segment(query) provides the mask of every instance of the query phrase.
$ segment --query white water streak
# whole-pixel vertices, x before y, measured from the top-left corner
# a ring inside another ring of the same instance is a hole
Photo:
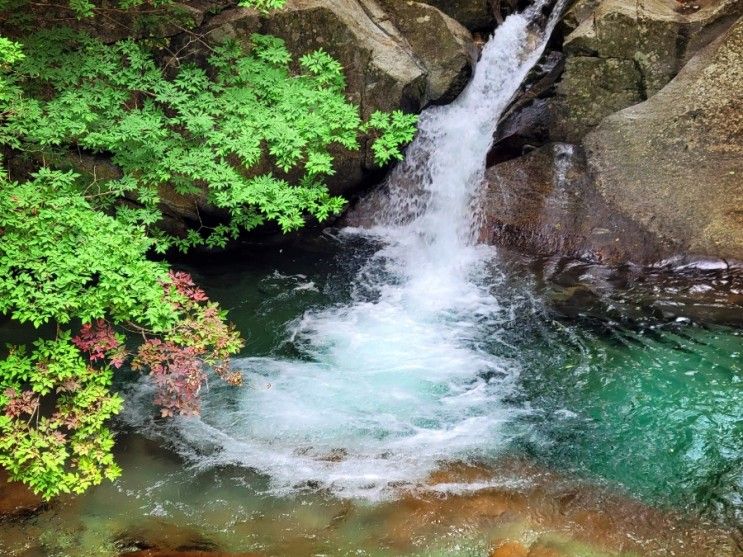
[[[201,466],[239,464],[268,474],[274,491],[285,493],[315,485],[345,496],[377,497],[390,493],[392,487],[414,486],[445,461],[488,458],[509,442],[503,426],[516,412],[500,401],[511,390],[518,368],[486,351],[484,338],[510,315],[492,294],[483,276],[491,251],[475,243],[474,231],[477,227],[476,202],[482,184],[485,161],[498,120],[543,49],[557,17],[553,16],[544,32],[534,23],[542,7],[541,3],[524,13],[508,17],[485,47],[472,82],[453,105],[428,109],[421,117],[420,130],[405,159],[389,177],[390,200],[371,233],[385,243],[356,278],[356,297],[351,304],[307,313],[290,326],[289,338],[305,358],[298,360],[251,358],[235,361],[248,380],[246,389],[215,389],[206,397],[202,419],[176,420],[183,451]]]

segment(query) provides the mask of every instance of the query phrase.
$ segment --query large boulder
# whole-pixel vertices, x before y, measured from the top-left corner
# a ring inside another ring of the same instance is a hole
[[[678,2],[674,0],[644,0],[637,2],[626,0],[583,0],[576,3],[563,19],[563,29],[568,32],[563,48],[567,58],[565,70],[552,106],[551,140],[577,142],[606,116],[653,96],[675,76],[692,55],[725,30],[743,11],[743,0],[711,0],[695,2]]]
[[[743,86],[743,17],[728,32],[692,59],[676,78],[651,99],[606,118],[585,140],[589,170],[602,197],[619,212],[630,216],[660,240],[671,243],[676,251],[743,260]]]
[[[461,24],[437,9],[425,3],[412,1],[388,0],[378,0],[392,19],[395,26],[408,43],[411,51],[426,68],[427,76],[426,102],[447,103],[452,101],[464,88],[469,80],[478,52],[470,34]]]
[[[743,87],[743,17],[733,27],[692,59],[677,77],[652,98],[604,119],[584,140],[583,145],[549,144],[522,156],[494,165],[486,172],[487,188],[482,240],[535,254],[575,256],[595,262],[648,264],[671,258],[714,260],[724,268],[731,262],[743,263]]]
[[[378,109],[390,110],[400,108],[416,111],[433,102],[451,100],[463,88],[472,72],[476,50],[469,32],[454,20],[432,7],[418,2],[382,0],[288,0],[285,7],[261,19],[259,31],[283,38],[296,56],[322,47],[342,63],[347,76],[349,97],[362,105],[362,112],[365,116]],[[239,13],[250,19],[256,12],[238,9]]]
[[[575,257],[602,263],[617,263],[629,260],[646,263],[655,261],[668,253],[668,247],[658,245],[654,238],[626,216],[613,210],[604,202],[587,173],[584,153],[580,146],[558,143],[544,146],[521,157],[497,164],[486,171],[487,191],[483,213],[483,226],[480,238],[486,242],[541,256],[557,255]]]

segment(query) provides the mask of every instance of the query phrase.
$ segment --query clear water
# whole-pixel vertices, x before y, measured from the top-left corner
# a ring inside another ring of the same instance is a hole
[[[124,478],[79,499],[65,501],[32,519],[0,527],[0,548],[13,555],[110,554],[135,547],[212,548],[280,555],[349,554],[485,555],[497,540],[509,538],[556,548],[564,555],[736,555],[735,536],[741,517],[743,405],[740,331],[685,322],[648,321],[641,328],[558,320],[549,313],[526,270],[507,264],[493,249],[475,244],[484,163],[497,119],[540,54],[555,17],[543,32],[534,24],[542,5],[508,18],[486,46],[472,84],[454,104],[425,112],[419,135],[387,183],[389,195],[372,229],[336,231],[337,254],[303,252],[295,264],[289,253],[274,253],[265,267],[257,260],[222,268],[214,264],[200,278],[212,295],[226,305],[249,340],[244,356],[233,361],[247,379],[242,390],[211,383],[200,419],[155,420],[147,381],[134,382],[121,424]]]
[[[361,396],[350,386],[333,386],[329,379],[346,382],[349,377],[323,370],[321,355],[307,355],[307,341],[295,332],[310,314],[348,307],[358,294],[352,280],[373,259],[379,245],[354,237],[321,249],[251,254],[250,260],[191,270],[226,307],[249,338],[244,357],[235,363],[247,370],[249,382],[243,389],[222,388],[214,381],[206,398],[208,410],[202,420],[154,421],[145,386],[133,387],[128,414],[119,425],[119,457],[125,475],[81,498],[64,500],[33,518],[0,523],[0,555],[117,555],[119,551],[147,546],[256,552],[266,555],[484,555],[502,539],[553,547],[570,557],[621,555],[734,556],[743,509],[740,497],[743,487],[742,330],[726,327],[648,317],[639,326],[619,325],[616,314],[601,321],[557,318],[529,268],[496,258],[482,273],[492,295],[507,302],[508,320],[484,322],[475,345],[500,367],[477,367],[472,374],[397,377],[359,367]],[[458,445],[436,440],[425,446],[415,435],[391,435],[391,415],[406,423],[431,414],[439,419],[419,426],[436,431],[443,423],[484,417],[491,429],[468,447],[468,435]],[[251,461],[250,444],[261,444],[293,463],[309,463],[289,479],[292,464]],[[392,462],[390,479],[357,483],[345,461],[379,471]],[[453,385],[482,394],[467,400],[469,415],[458,418],[448,402]],[[314,383],[292,374],[288,362],[313,375]],[[302,396],[294,391],[283,373],[300,380]],[[401,391],[417,402],[393,404]],[[265,400],[277,392],[276,407]],[[408,453],[400,438],[417,449]],[[362,464],[362,450],[373,456]],[[387,455],[372,451],[386,445]],[[374,424],[365,431],[358,423]]]

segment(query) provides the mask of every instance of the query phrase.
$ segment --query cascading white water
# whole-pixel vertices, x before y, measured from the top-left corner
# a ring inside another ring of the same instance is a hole
[[[199,465],[241,464],[269,475],[275,491],[290,491],[313,484],[347,496],[380,496],[394,486],[417,484],[444,461],[485,458],[507,444],[502,426],[517,412],[501,403],[519,371],[514,364],[501,360],[482,347],[485,333],[510,316],[482,280],[491,251],[475,243],[477,197],[482,183],[486,155],[500,116],[539,57],[557,18],[554,14],[544,30],[534,24],[546,0],[523,13],[509,16],[486,45],[471,84],[453,104],[424,111],[418,135],[406,157],[389,178],[390,197],[374,228],[363,232],[383,241],[384,246],[370,259],[356,278],[356,294],[351,304],[309,312],[290,325],[289,338],[305,357],[296,360],[261,358],[237,359],[235,366],[244,371],[248,385],[243,390],[213,388],[206,397],[202,418],[176,420],[183,448]]]

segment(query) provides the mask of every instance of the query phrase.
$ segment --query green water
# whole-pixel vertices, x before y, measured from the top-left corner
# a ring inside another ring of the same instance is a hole
[[[422,487],[416,495],[406,491],[378,502],[348,499],[312,484],[287,495],[271,491],[271,477],[244,466],[201,467],[160,430],[138,430],[131,422],[118,424],[123,477],[80,498],[64,500],[32,517],[0,523],[0,555],[107,555],[147,547],[259,552],[268,555],[486,555],[496,539],[513,539],[552,547],[567,556],[636,555],[740,556],[736,544],[743,520],[743,332],[735,327],[658,315],[640,303],[623,300],[632,311],[624,314],[608,293],[603,317],[596,304],[565,317],[529,264],[514,262],[493,268],[495,295],[509,302],[509,319],[483,325],[485,332],[471,341],[518,371],[515,387],[508,392],[497,411],[509,416],[498,440],[482,439],[485,449],[466,459],[457,453],[442,469],[465,464],[478,470],[477,476],[453,472],[452,478],[423,484],[457,484],[456,491]],[[244,356],[306,359],[301,346],[287,337],[287,324],[306,312],[347,303],[353,294],[351,280],[374,247],[359,244],[254,253],[242,260],[187,267],[226,308],[248,341]],[[595,526],[598,519],[605,520],[613,539]],[[499,514],[486,510],[502,504],[510,510]],[[6,339],[21,334],[6,328]]]
[[[556,334],[537,349],[528,351],[529,365],[522,379],[523,399],[540,410],[529,419],[535,430],[534,438],[524,442],[524,451],[554,466],[563,466],[578,474],[588,474],[612,483],[618,483],[642,499],[695,509],[708,514],[740,518],[743,484],[743,371],[741,364],[741,332],[730,329],[694,326],[659,326],[650,330],[620,330],[601,336],[577,329]],[[561,336],[566,342],[557,344]]]

